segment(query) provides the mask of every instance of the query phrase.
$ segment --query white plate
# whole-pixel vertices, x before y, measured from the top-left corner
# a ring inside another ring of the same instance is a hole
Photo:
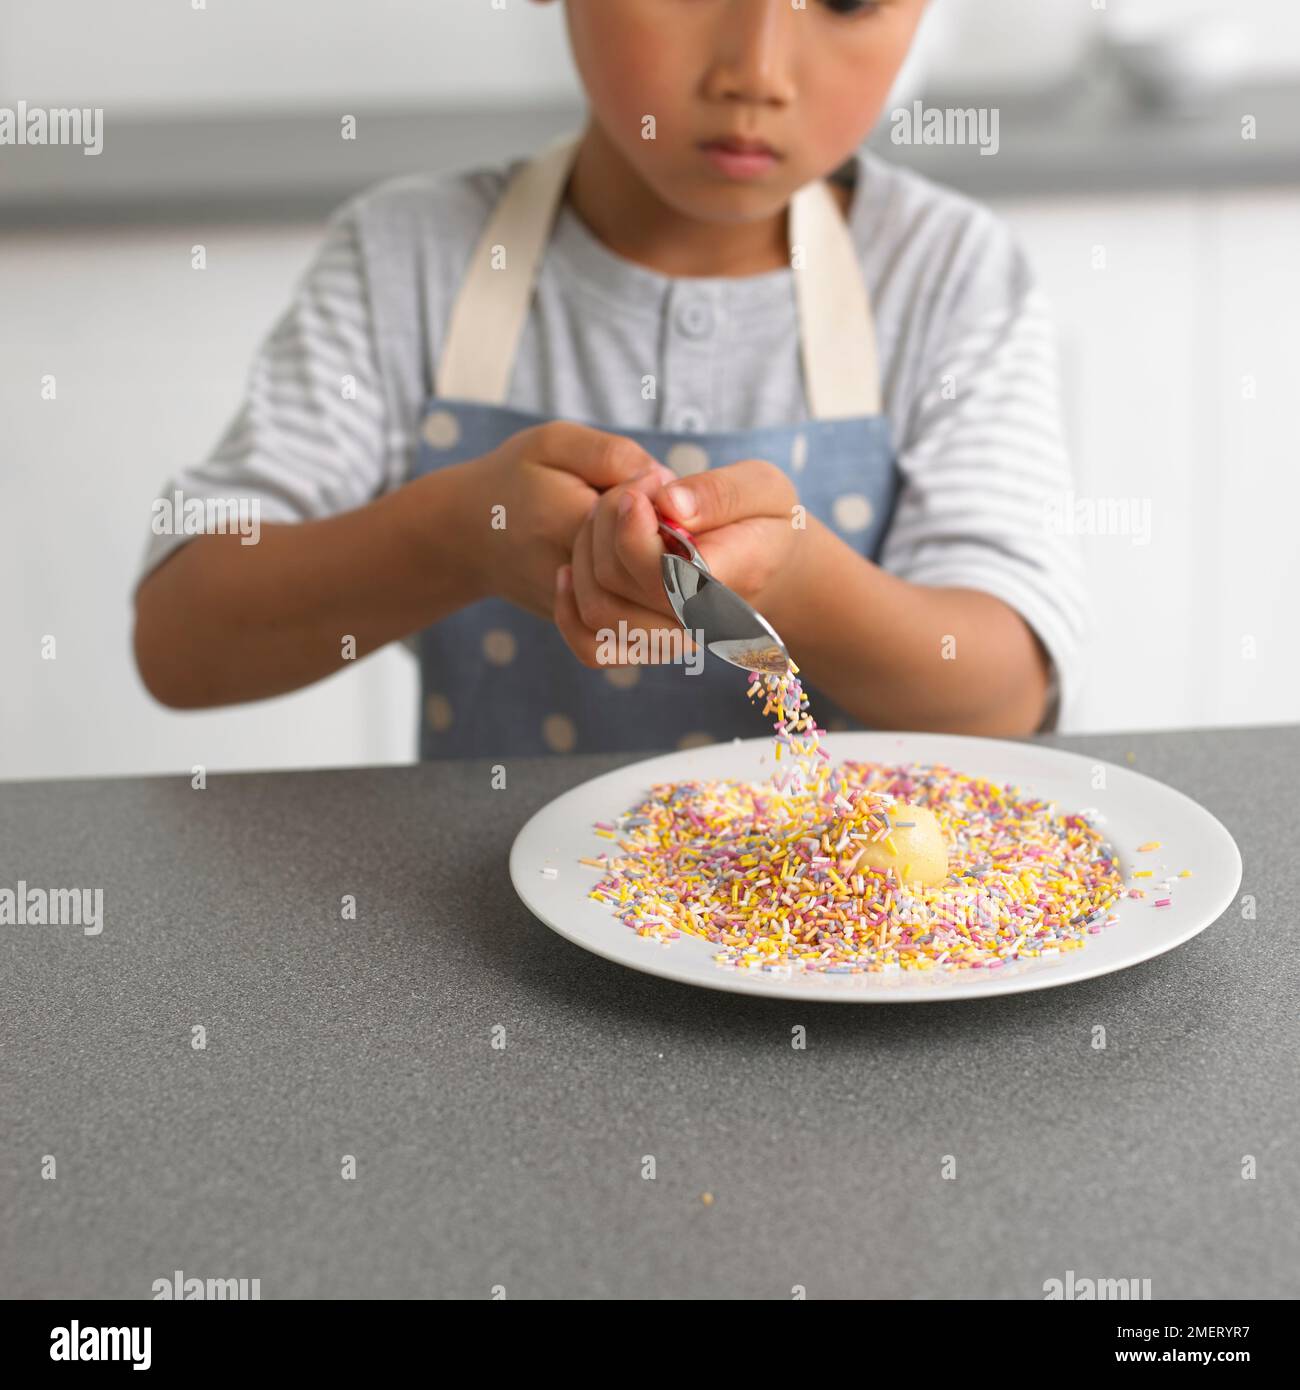
[[[644,972],[711,989],[790,999],[874,1003],[967,999],[1053,987],[1124,969],[1181,945],[1213,923],[1231,903],[1242,879],[1238,846],[1221,823],[1191,798],[1130,769],[1041,745],[940,734],[841,733],[824,735],[823,744],[833,760],[936,763],[1056,802],[1061,813],[1095,810],[1105,819],[1097,826],[1117,853],[1127,886],[1134,867],[1154,869],[1145,899],[1122,898],[1114,910],[1119,923],[1087,938],[1085,947],[1059,955],[1014,961],[995,971],[947,969],[835,975],[814,972],[777,974],[721,966],[712,958],[719,948],[706,940],[685,936],[665,944],[639,936],[602,903],[587,896],[603,872],[577,861],[617,849],[594,832],[594,821],[612,821],[645,799],[653,783],[699,779],[766,780],[774,766],[772,737],[739,740],[655,757],[600,776],[560,796],[536,813],[517,835],[510,856],[511,882],[527,907],[558,934],[598,955]],[[1166,876],[1175,878],[1171,905],[1156,909],[1150,887]],[[1138,845],[1158,840],[1162,849],[1136,854]],[[1175,877],[1185,867],[1192,877]]]

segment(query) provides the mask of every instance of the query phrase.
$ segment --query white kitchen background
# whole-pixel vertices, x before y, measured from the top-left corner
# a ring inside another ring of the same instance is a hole
[[[0,778],[34,777],[409,761],[414,753],[416,674],[406,652],[392,648],[301,694],[240,709],[177,715],[153,705],[136,678],[129,650],[130,599],[155,494],[175,466],[207,451],[233,412],[250,359],[317,244],[319,220],[224,222],[197,236],[190,220],[0,226]],[[1089,688],[1072,728],[1104,730],[1289,722],[1300,718],[1300,668],[1293,617],[1300,501],[1300,264],[1300,165],[1293,186],[1197,186],[1162,192],[1020,194],[992,201],[1019,232],[1058,311],[1068,421],[1080,498],[1150,499],[1150,543],[1109,535],[1085,540],[1098,617]],[[453,0],[414,6],[394,0],[212,0],[200,11],[179,0],[138,0],[128,7],[89,0],[8,0],[0,10],[0,104],[103,106],[119,117],[211,112],[270,113],[371,106],[497,109],[577,100],[559,5]],[[1101,28],[1139,38],[1175,23],[1202,69],[1230,65],[1241,80],[1300,79],[1300,8],[1287,0],[1128,0],[936,0],[898,95],[934,91],[1004,94],[1065,81]],[[188,268],[193,241],[209,246],[206,274]],[[40,400],[39,378],[57,373],[58,403]],[[45,635],[57,636],[57,661],[38,659]]]

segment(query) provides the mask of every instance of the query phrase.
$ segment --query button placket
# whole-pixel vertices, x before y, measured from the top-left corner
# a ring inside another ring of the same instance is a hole
[[[661,399],[661,427],[674,433],[702,434],[716,427],[713,409],[713,382],[721,319],[716,289],[684,282],[674,285],[666,317],[665,377]]]

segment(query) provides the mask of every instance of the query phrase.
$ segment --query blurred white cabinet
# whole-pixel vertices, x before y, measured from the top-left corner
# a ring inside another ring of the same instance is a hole
[[[1210,331],[1212,413],[1219,432],[1214,444],[1220,464],[1213,498],[1216,523],[1217,581],[1210,605],[1216,642],[1212,656],[1216,715],[1225,722],[1292,721],[1300,717],[1300,628],[1295,617],[1295,597],[1300,588],[1300,544],[1297,540],[1300,493],[1300,192],[1225,199],[1217,203],[1216,320]]]
[[[209,451],[237,405],[256,345],[282,309],[320,236],[316,226],[250,227],[92,229],[0,237],[0,413],[5,448],[0,483],[0,778],[79,776],[232,769],[410,761],[415,752],[415,672],[406,650],[396,645],[309,689],[280,699],[214,712],[172,712],[155,705],[138,681],[130,649],[131,596],[149,533],[152,500],[175,468]],[[197,238],[207,245],[208,269],[192,271],[189,248]],[[42,379],[54,377],[56,399],[42,399]],[[42,658],[45,638],[55,638],[55,660]]]
[[[1055,309],[1061,342],[1067,424],[1080,498],[1150,504],[1150,540],[1116,534],[1084,540],[1098,616],[1091,675],[1079,722],[1090,728],[1138,728],[1294,721],[1300,717],[1300,652],[1292,635],[1291,596],[1300,580],[1293,520],[1300,511],[1300,421],[1295,408],[1295,382],[1300,379],[1300,337],[1294,325],[1300,302],[1300,190],[1004,203],[998,207],[1021,235]]]

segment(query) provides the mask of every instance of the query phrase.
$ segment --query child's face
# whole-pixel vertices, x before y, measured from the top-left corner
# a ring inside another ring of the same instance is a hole
[[[836,168],[857,148],[877,119],[923,14],[925,0],[566,0],[572,49],[597,123],[633,169],[666,204],[703,221],[744,222],[778,213],[796,189]]]

